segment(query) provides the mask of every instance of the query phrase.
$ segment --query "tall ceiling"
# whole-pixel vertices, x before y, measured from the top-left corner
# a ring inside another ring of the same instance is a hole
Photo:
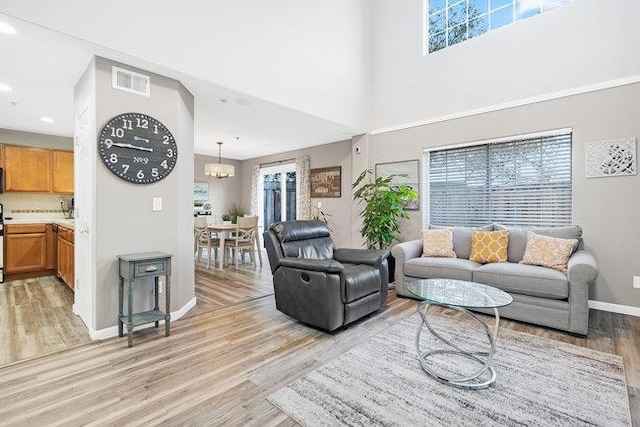
[[[16,30],[15,34],[0,33],[0,55],[3,64],[0,68],[0,84],[7,84],[13,89],[9,92],[0,91],[0,128],[72,137],[74,124],[73,95],[74,86],[95,54],[179,80],[195,96],[195,153],[217,156],[216,140],[224,142],[222,157],[242,160],[314,145],[349,139],[365,130],[361,125],[346,125],[255,96],[225,87],[197,76],[198,72],[191,73],[157,61],[152,61],[73,36],[5,14],[0,14],[0,24],[8,24]],[[53,119],[52,123],[41,122],[42,116]]]

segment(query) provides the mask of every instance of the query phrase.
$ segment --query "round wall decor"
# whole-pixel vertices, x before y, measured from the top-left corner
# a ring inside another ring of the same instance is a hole
[[[114,117],[106,123],[99,134],[98,143],[98,153],[105,166],[116,176],[126,181],[136,184],[149,184],[157,182],[169,175],[175,167],[177,159],[177,146],[174,138],[170,131],[159,121],[152,117],[141,113],[125,113]]]

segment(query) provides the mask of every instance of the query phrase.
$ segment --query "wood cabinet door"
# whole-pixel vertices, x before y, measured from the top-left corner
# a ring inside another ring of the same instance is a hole
[[[65,230],[58,233],[57,248],[58,255],[57,272],[58,277],[72,290],[74,290],[74,244],[68,240],[73,239],[73,231],[69,231]]]
[[[53,228],[52,224],[46,224],[46,242],[47,246],[46,261],[46,269],[50,270],[56,268],[57,258],[57,244],[56,233],[53,232]]]
[[[47,248],[46,233],[34,233],[30,234],[7,234],[5,237],[5,273],[11,273],[42,271],[46,270],[46,258]]]
[[[53,183],[53,193],[74,193],[74,156],[73,152],[65,151],[52,151]]]
[[[5,146],[4,152],[5,156],[5,191],[40,192],[50,192],[52,187],[51,184],[52,173],[51,164],[51,154],[50,150],[9,146]]]

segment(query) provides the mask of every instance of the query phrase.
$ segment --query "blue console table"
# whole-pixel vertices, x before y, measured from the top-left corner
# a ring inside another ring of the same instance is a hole
[[[122,338],[124,326],[127,325],[128,347],[133,347],[133,327],[154,322],[157,329],[160,320],[165,320],[165,337],[170,335],[170,293],[171,259],[172,255],[159,252],[148,252],[119,255],[119,294],[118,336]],[[133,288],[135,280],[143,278],[154,278],[154,308],[148,311],[133,313]],[[165,312],[159,309],[159,279],[162,275],[166,277],[165,305]],[[124,281],[128,283],[128,311],[126,315],[123,310],[124,300]]]

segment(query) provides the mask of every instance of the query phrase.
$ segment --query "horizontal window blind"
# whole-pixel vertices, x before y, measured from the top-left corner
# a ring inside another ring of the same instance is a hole
[[[437,225],[466,226],[479,226],[494,222],[516,226],[547,226],[570,225],[572,216],[571,133],[565,133],[560,135],[533,137],[498,143],[492,143],[427,152],[428,160],[427,187],[429,191],[429,223]]]

